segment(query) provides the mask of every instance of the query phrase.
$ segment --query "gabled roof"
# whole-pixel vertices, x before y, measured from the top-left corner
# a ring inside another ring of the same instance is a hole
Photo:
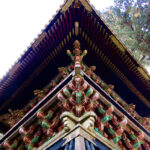
[[[23,106],[22,102],[19,100],[22,99],[25,105],[30,97],[32,99],[32,93],[33,89],[40,88],[42,87],[51,79],[57,74],[57,68],[63,64],[63,66],[67,65],[70,59],[66,58],[65,50],[68,48],[72,49],[72,44],[75,39],[78,39],[81,43],[83,50],[84,48],[88,49],[89,53],[84,62],[88,65],[93,64],[97,66],[97,70],[96,72],[105,82],[110,83],[115,85],[115,89],[119,95],[121,95],[126,102],[131,103],[135,103],[137,106],[137,111],[142,115],[149,115],[150,101],[150,77],[146,71],[142,66],[127,49],[110,29],[98,14],[96,10],[90,5],[88,1],[84,0],[67,0],[54,17],[42,32],[39,36],[31,45],[22,57],[18,61],[1,81],[0,84],[0,99],[1,111],[6,111],[14,102],[16,106],[12,106],[13,108]]]
[[[108,85],[97,76],[94,74],[95,66],[87,67],[84,63],[83,59],[87,54],[87,50],[82,51],[80,48],[80,42],[75,39],[73,53],[69,50],[66,51],[70,58],[71,58],[72,62],[67,68],[63,67],[59,68],[60,74],[47,86],[43,88],[45,89],[33,91],[38,94],[36,98],[37,103],[32,102],[32,108],[26,112],[19,122],[15,123],[9,131],[5,133],[2,137],[0,141],[0,147],[9,148],[13,148],[17,149],[20,148],[25,147],[29,149],[42,149],[50,146],[50,149],[55,149],[59,144],[55,142],[59,140],[57,139],[62,139],[62,135],[66,133],[70,134],[69,131],[77,127],[81,127],[89,133],[97,139],[95,140],[100,140],[103,144],[112,149],[122,149],[126,148],[129,149],[146,147],[149,141],[149,126],[147,126],[148,121],[144,118],[137,115],[133,107],[128,106],[127,111],[126,108],[121,106],[122,104],[119,97],[113,90],[113,86]],[[11,119],[11,121],[17,120],[18,114]],[[80,128],[78,133],[82,135]],[[143,121],[139,123],[139,119]],[[69,135],[69,139],[73,136]],[[60,146],[63,147],[62,143]],[[7,121],[10,119],[8,117]],[[97,134],[101,136],[100,138]],[[51,138],[53,141],[52,143]]]
[[[63,138],[67,135],[73,139],[74,139],[74,135],[76,136],[80,134],[86,138],[90,137],[84,135],[80,129],[77,133],[78,134],[74,134],[74,130],[79,127],[85,131],[97,140],[101,142],[108,147],[114,149],[119,149],[123,147],[127,147],[127,149],[129,145],[136,147],[141,147],[141,140],[143,140],[143,145],[145,148],[145,143],[148,143],[150,133],[129,114],[116,103],[108,94],[104,92],[101,88],[96,82],[92,86],[90,81],[93,81],[87,74],[83,72],[81,68],[86,68],[83,64],[80,69],[80,73],[76,74],[76,68],[60,83],[60,86],[58,86],[48,93],[40,102],[4,135],[0,141],[0,148],[4,147],[7,148],[15,147],[16,148],[23,146],[33,147],[37,149],[46,149],[46,147],[53,146],[53,150],[56,145],[59,145],[56,141],[57,141]],[[122,138],[124,134],[129,136],[131,135],[138,138],[137,146],[134,142],[125,143],[129,138]],[[39,134],[42,132],[44,134]],[[122,144],[119,143],[120,140]],[[71,140],[67,141],[67,143]],[[64,145],[60,145],[62,147]]]

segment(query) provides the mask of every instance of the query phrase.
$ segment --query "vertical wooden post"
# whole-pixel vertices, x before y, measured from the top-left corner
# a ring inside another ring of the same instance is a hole
[[[85,142],[83,137],[79,136],[75,138],[75,150],[86,150],[85,147]]]

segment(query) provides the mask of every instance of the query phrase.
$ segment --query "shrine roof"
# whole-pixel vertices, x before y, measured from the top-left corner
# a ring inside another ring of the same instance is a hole
[[[9,71],[0,82],[0,111],[2,112],[7,111],[9,107],[16,108],[23,107],[28,101],[33,96],[32,93],[34,89],[43,87],[49,80],[53,78],[58,74],[57,69],[58,67],[68,65],[70,61],[65,52],[68,49],[72,49],[72,43],[77,39],[80,41],[82,49],[88,49],[88,55],[84,60],[85,64],[90,65],[96,65],[97,69],[96,73],[107,83],[115,85],[115,91],[128,103],[132,103],[137,104],[136,111],[142,115],[150,115],[149,107],[150,109],[150,76],[140,63],[136,60],[132,54],[109,28],[101,17],[94,8],[94,7],[90,5],[88,1],[84,0],[75,1],[73,0],[67,0],[54,17],[49,23],[38,37],[30,46],[27,50],[16,63]]]

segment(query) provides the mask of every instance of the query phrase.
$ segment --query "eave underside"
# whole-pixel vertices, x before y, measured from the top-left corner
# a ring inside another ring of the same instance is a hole
[[[115,91],[127,102],[136,104],[136,109],[141,115],[146,116],[150,114],[149,109],[150,103],[148,100],[150,96],[150,83],[146,76],[144,76],[138,68],[142,68],[139,65],[125,49],[124,47],[116,46],[119,42],[114,39],[114,36],[111,32],[98,16],[92,8],[90,11],[84,8],[82,4],[79,4],[80,8],[75,8],[73,4],[64,11],[60,10],[59,12],[52,21],[46,28],[39,37],[31,46],[26,53],[12,69],[7,75],[1,82],[0,85],[1,91],[0,95],[1,101],[1,105],[4,104],[1,108],[1,112],[7,111],[10,107],[14,109],[23,107],[33,95],[33,90],[42,88],[52,78],[57,75],[57,67],[69,65],[70,61],[65,54],[66,49],[72,49],[72,43],[77,39],[80,41],[82,49],[88,49],[88,54],[84,61],[88,65],[96,65],[97,69],[96,72],[106,83],[115,85]],[[76,21],[78,24],[78,28],[75,24]],[[11,105],[15,102],[15,106]],[[22,100],[24,103],[23,105]]]
[[[60,84],[60,86],[58,86],[51,91],[43,98],[39,104],[38,104],[11,129],[5,134],[1,141],[5,148],[12,146],[16,138],[22,143],[24,147],[24,141],[29,146],[36,147],[41,148],[36,145],[37,141],[32,140],[37,136],[41,136],[45,137],[44,134],[50,134],[50,141],[46,142],[46,137],[44,140],[44,145],[40,145],[45,149],[49,147],[49,148],[53,148],[58,145],[60,139],[64,136],[68,135],[67,141],[63,141],[60,146],[63,147],[66,143],[70,144],[69,141],[81,135],[82,136],[94,144],[93,146],[98,146],[97,143],[98,141],[102,143],[111,149],[119,149],[118,144],[114,144],[109,138],[119,137],[123,134],[119,132],[121,127],[125,134],[134,135],[139,135],[143,134],[146,141],[146,143],[149,138],[149,132],[143,126],[136,122],[133,117],[126,112],[125,114],[121,109],[118,109],[118,105],[120,107],[117,103],[114,106],[111,102],[109,95],[102,90],[98,85],[95,86],[91,85],[91,84],[88,80],[92,79],[81,70],[81,77],[78,73],[77,76],[74,71],[69,74]],[[78,131],[77,134],[71,133],[73,135],[69,135],[68,130],[74,130],[75,125],[78,124],[85,128],[81,128],[84,134],[82,134],[81,130]],[[82,94],[85,92],[86,97],[81,96],[81,100],[78,104],[77,94],[74,98],[74,92],[77,93],[82,91],[77,88],[83,89]],[[84,107],[83,111],[78,110],[73,108],[79,108],[79,105]],[[107,120],[107,124],[103,119],[109,116],[111,120]],[[81,82],[76,82],[78,78],[82,79]],[[141,136],[137,136],[138,140],[141,140]],[[97,105],[95,109],[92,104],[92,103]],[[52,114],[47,118],[46,116],[50,114],[50,111]],[[117,122],[115,122],[115,115],[117,118]],[[118,118],[122,118],[124,120],[123,122]],[[90,98],[87,102],[86,103],[86,98]],[[104,129],[100,127],[104,124]],[[104,109],[101,112],[99,108]],[[39,134],[42,128],[42,134]],[[120,138],[124,141],[127,141],[123,138]],[[137,144],[130,142],[135,146]],[[44,138],[39,138],[40,141]],[[31,142],[35,143],[32,146]],[[113,132],[109,131],[110,128]],[[96,138],[97,142],[93,139]],[[98,86],[98,89],[94,89]],[[118,124],[121,124],[119,127]],[[127,146],[127,143],[124,144]],[[76,85],[80,84],[80,86]],[[65,99],[62,97],[66,97]],[[135,140],[131,138],[133,141]],[[72,103],[75,102],[76,104]],[[129,131],[132,130],[132,132]],[[89,137],[92,136],[92,138]],[[140,143],[140,141],[137,142]]]

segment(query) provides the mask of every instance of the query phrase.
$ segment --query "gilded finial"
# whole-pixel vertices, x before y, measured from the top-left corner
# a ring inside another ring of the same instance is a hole
[[[70,52],[72,51],[68,50],[65,52],[69,55],[72,53]]]

